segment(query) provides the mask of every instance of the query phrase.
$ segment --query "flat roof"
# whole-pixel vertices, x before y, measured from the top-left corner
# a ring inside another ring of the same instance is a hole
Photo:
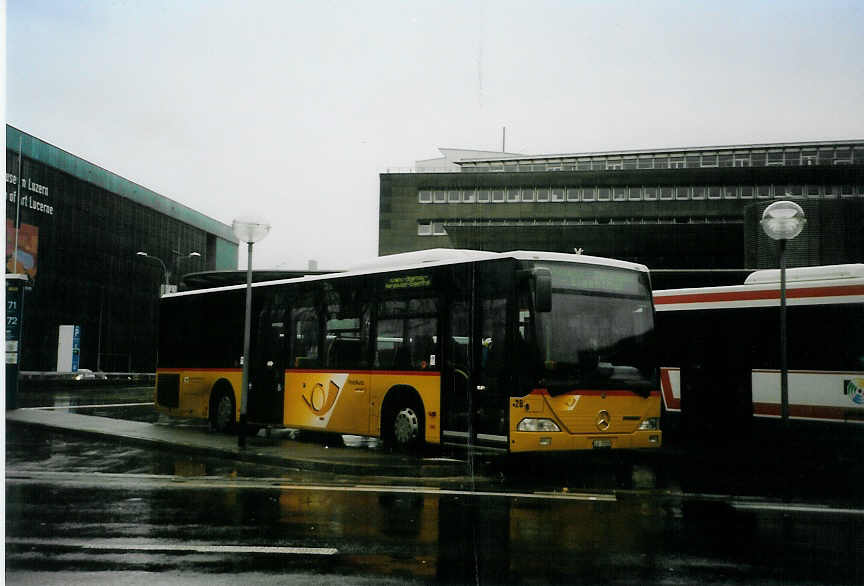
[[[626,150],[595,151],[572,153],[526,155],[516,155],[462,159],[452,161],[457,165],[487,162],[562,159],[617,156],[633,156],[653,154],[678,153],[716,151],[727,151],[761,149],[773,149],[839,146],[852,146],[859,145],[864,146],[864,139],[796,142],[772,143],[762,143],[731,145],[699,146],[648,149]]]
[[[7,150],[18,152],[20,146],[23,155],[69,174],[81,180],[86,181],[113,193],[202,230],[234,244],[239,243],[230,226],[207,216],[189,207],[74,155],[47,142],[7,124],[6,129]],[[14,171],[7,168],[7,172]]]

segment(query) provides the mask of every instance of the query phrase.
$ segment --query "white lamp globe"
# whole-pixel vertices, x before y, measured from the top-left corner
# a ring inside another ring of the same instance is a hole
[[[778,201],[770,205],[765,209],[760,223],[766,235],[775,240],[791,240],[798,236],[801,232],[806,222],[806,218],[803,209],[796,203],[789,201]]]

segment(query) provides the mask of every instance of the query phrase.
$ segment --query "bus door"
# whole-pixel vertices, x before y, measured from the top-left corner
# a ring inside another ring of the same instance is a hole
[[[464,296],[450,300],[445,367],[442,379],[443,390],[442,409],[444,414],[443,440],[449,442],[483,444],[507,449],[507,415],[508,398],[504,375],[507,370],[507,293],[509,289],[505,275],[508,267],[500,262],[492,266],[473,267],[473,276],[464,275],[456,282],[473,283],[474,299],[466,292]]]
[[[253,331],[250,346],[249,390],[247,408],[248,420],[253,423],[266,424],[282,424],[284,408],[285,361],[287,345],[287,316],[284,304],[279,302],[281,296],[269,292],[258,295],[268,295],[259,301],[254,299],[252,318]]]
[[[445,343],[442,349],[444,356],[441,385],[442,385],[442,441],[452,443],[467,443],[469,428],[469,393],[471,374],[471,322],[468,299],[452,300],[448,305],[449,316],[445,329]]]

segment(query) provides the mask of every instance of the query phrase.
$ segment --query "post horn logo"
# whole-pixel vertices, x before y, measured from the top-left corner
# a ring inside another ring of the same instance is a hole
[[[307,406],[317,415],[324,415],[333,408],[341,388],[330,379],[327,391],[323,383],[315,383],[308,395],[303,394],[302,397]]]
[[[598,430],[603,431],[608,430],[611,424],[611,418],[609,412],[605,410],[601,410],[595,419],[595,424]]]

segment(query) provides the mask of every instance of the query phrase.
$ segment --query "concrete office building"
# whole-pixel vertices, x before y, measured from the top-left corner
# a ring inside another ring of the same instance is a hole
[[[533,249],[607,256],[643,263],[654,269],[678,269],[686,284],[698,284],[692,277],[705,268],[730,270],[732,282],[739,278],[734,269],[770,267],[776,265],[776,247],[765,241],[758,224],[763,208],[776,199],[791,198],[802,204],[810,220],[804,233],[789,245],[790,266],[864,261],[864,140],[854,140],[545,155],[524,155],[441,148],[443,158],[420,161],[412,172],[380,174],[379,254],[386,254],[440,247],[492,250]],[[676,286],[667,271],[664,285]]]
[[[237,269],[238,243],[230,227],[17,129],[6,125],[6,273],[24,273],[30,278],[25,294],[19,370],[25,371],[53,371],[57,365],[58,326],[80,325],[79,367],[108,372],[154,372],[156,364],[156,323],[160,285],[167,281],[174,286],[183,272]],[[145,251],[151,258],[136,254]]]

